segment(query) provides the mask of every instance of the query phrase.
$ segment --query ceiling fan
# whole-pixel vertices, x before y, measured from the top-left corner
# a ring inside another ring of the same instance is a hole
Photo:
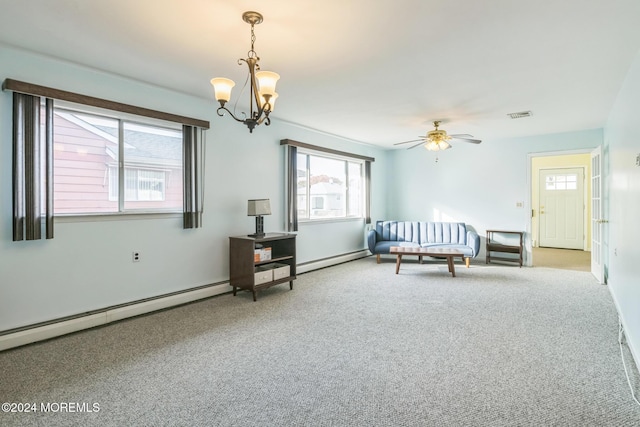
[[[435,121],[433,122],[435,129],[426,133],[426,136],[423,136],[418,139],[396,143],[393,145],[399,145],[416,142],[419,142],[407,149],[411,149],[423,144],[427,150],[434,151],[445,150],[451,148],[451,146],[448,141],[453,139],[476,144],[481,143],[481,140],[473,139],[473,136],[468,134],[456,134],[448,135],[446,131],[438,129],[441,121]]]

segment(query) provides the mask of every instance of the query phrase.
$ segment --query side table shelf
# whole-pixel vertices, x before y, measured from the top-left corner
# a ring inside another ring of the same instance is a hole
[[[496,230],[486,230],[486,262],[487,264],[494,260],[513,262],[519,263],[519,266],[522,267],[523,261],[523,242],[524,232],[520,231]],[[519,243],[515,244],[507,243],[504,240],[500,241],[496,237],[500,235],[517,235],[519,238]],[[509,253],[518,254],[518,257],[492,256],[491,252]]]
[[[290,289],[293,290],[293,282],[296,278],[296,235],[288,233],[268,233],[261,237],[241,236],[229,237],[229,248],[230,284],[233,288],[233,293],[235,297],[238,288],[251,291],[253,295],[253,300],[257,301],[257,291],[265,289],[283,283],[289,282]],[[255,258],[255,250],[261,248],[270,248],[271,257],[261,260]]]

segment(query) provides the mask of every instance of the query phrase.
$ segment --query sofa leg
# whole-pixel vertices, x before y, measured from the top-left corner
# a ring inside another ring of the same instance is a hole
[[[423,262],[423,257],[421,256],[419,256],[419,264],[422,264]]]
[[[380,254],[377,254],[376,256],[377,264],[380,264],[381,260],[381,258]]]
[[[469,268],[470,266],[470,257],[466,257],[465,260],[466,267]]]

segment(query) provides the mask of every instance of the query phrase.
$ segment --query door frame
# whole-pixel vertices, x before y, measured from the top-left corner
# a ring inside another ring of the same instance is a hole
[[[527,196],[524,205],[525,209],[523,214],[525,217],[524,223],[526,224],[526,236],[524,244],[525,257],[524,264],[530,267],[533,265],[533,256],[532,252],[533,248],[532,225],[533,221],[532,212],[532,179],[538,179],[538,177],[532,177],[532,159],[536,157],[550,157],[579,154],[589,154],[596,148],[583,148],[585,149],[565,150],[555,151],[535,152],[527,154],[527,163],[526,168],[527,172],[526,176]]]

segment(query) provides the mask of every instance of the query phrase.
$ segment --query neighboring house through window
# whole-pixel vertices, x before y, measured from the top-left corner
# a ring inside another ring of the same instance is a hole
[[[286,172],[286,227],[288,231],[298,231],[299,222],[310,222],[314,220],[362,219],[365,224],[371,224],[371,165],[375,160],[374,158],[309,144],[289,139],[281,139],[280,144],[286,146],[287,161]]]
[[[54,213],[62,214],[112,213],[134,211],[181,211],[183,203],[182,187],[182,129],[172,124],[140,123],[116,117],[112,117],[57,107],[54,111]]]
[[[297,201],[298,221],[339,218],[359,218],[363,217],[364,191],[364,162],[357,159],[347,159],[336,156],[304,150],[299,150],[297,154]]]

